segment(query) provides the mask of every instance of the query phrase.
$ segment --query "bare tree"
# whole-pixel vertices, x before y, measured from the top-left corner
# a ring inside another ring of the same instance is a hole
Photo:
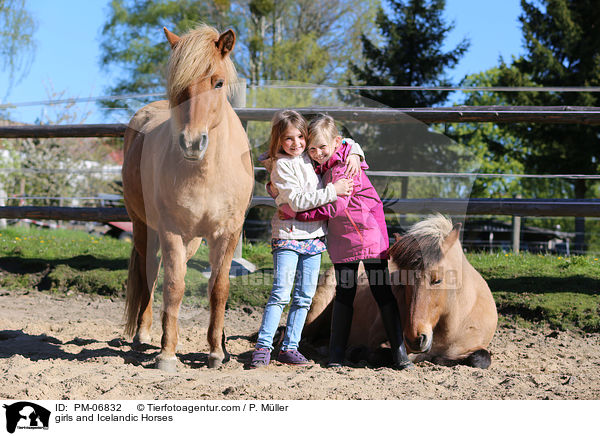
[[[33,36],[37,27],[37,23],[31,14],[27,9],[26,0],[0,0],[0,55],[3,72],[8,75],[8,84],[4,98],[8,97],[12,87],[25,77],[28,73],[35,54],[36,46]]]

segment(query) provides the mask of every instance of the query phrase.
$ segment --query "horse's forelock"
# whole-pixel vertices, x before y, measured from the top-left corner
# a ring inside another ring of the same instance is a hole
[[[452,230],[452,221],[444,216],[438,214],[416,224],[410,227],[405,235],[390,248],[389,253],[392,261],[396,264],[399,269],[406,269],[414,271],[423,271],[430,268],[439,262],[443,258],[442,243]]]
[[[222,61],[225,72],[225,79],[228,86],[228,93],[234,92],[232,86],[237,80],[237,75],[235,67],[229,55],[223,59],[215,44],[219,40],[220,33],[213,27],[203,24],[181,36],[179,41],[171,52],[168,65],[168,77],[167,90],[169,99],[172,103],[195,80],[214,74],[217,64]]]
[[[422,271],[434,265],[440,261],[442,257],[441,247],[437,238],[431,236],[418,239],[413,235],[406,234],[390,248],[390,257],[399,269],[404,269],[414,271]]]

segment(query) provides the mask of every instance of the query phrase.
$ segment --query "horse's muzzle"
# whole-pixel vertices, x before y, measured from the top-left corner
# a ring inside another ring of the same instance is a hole
[[[432,335],[420,334],[413,340],[405,340],[411,352],[416,353],[424,353],[428,352],[431,348],[432,344]]]
[[[184,158],[191,161],[198,161],[202,160],[206,152],[209,140],[208,133],[204,132],[199,137],[194,139],[190,142],[186,137],[186,135],[182,132],[179,136],[179,145],[183,152]]]

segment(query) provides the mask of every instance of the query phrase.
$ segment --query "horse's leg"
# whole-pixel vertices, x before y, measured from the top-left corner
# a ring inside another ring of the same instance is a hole
[[[472,353],[466,358],[461,362],[461,364],[483,369],[487,369],[491,364],[491,353],[483,348]]]
[[[129,266],[127,286],[126,311],[127,317],[126,333],[130,336],[135,335],[134,340],[134,344],[145,343],[149,342],[149,333],[152,321],[152,315],[151,311],[152,301],[152,293],[153,289],[148,287],[148,283],[154,283],[148,276],[148,265],[156,262],[156,250],[152,250],[148,245],[148,241],[155,233],[147,227],[143,221],[133,217],[133,244]],[[147,234],[151,231],[151,235]]]
[[[464,358],[456,359],[449,359],[444,357],[438,356],[432,356],[429,360],[433,363],[443,366],[448,366],[463,365],[477,368],[486,369],[490,366],[491,362],[491,353],[484,349],[480,349],[471,353]]]
[[[159,234],[164,270],[162,323],[163,333],[161,343],[161,352],[157,358],[156,367],[167,372],[176,372],[176,350],[178,339],[178,328],[177,323],[179,311],[185,288],[185,284],[184,280],[186,271],[186,248],[181,236],[169,231],[161,230]]]
[[[198,249],[202,241],[202,237],[198,237],[189,241],[186,247],[186,262],[190,260],[194,255]]]
[[[152,310],[154,292],[160,266],[160,261],[157,255],[159,246],[158,236],[156,232],[148,227],[146,241],[146,260],[140,271],[145,292],[143,292],[139,311],[137,332],[134,338],[134,344],[150,344],[151,340],[150,333],[153,319],[153,308]]]
[[[224,323],[225,307],[229,294],[229,273],[235,248],[239,240],[239,236],[241,232],[241,228],[233,233],[224,235],[215,239],[208,239],[210,253],[211,275],[209,282],[210,319],[207,337],[210,349],[208,364],[209,368],[217,368],[222,364],[225,357],[224,332]]]

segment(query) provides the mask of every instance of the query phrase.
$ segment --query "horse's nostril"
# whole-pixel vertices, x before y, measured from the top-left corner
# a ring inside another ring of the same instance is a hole
[[[182,150],[186,151],[187,150],[187,146],[185,136],[183,132],[179,134],[179,144],[182,149]]]
[[[425,334],[421,334],[417,339],[417,344],[419,349],[423,349],[423,348],[427,342],[427,337]]]

